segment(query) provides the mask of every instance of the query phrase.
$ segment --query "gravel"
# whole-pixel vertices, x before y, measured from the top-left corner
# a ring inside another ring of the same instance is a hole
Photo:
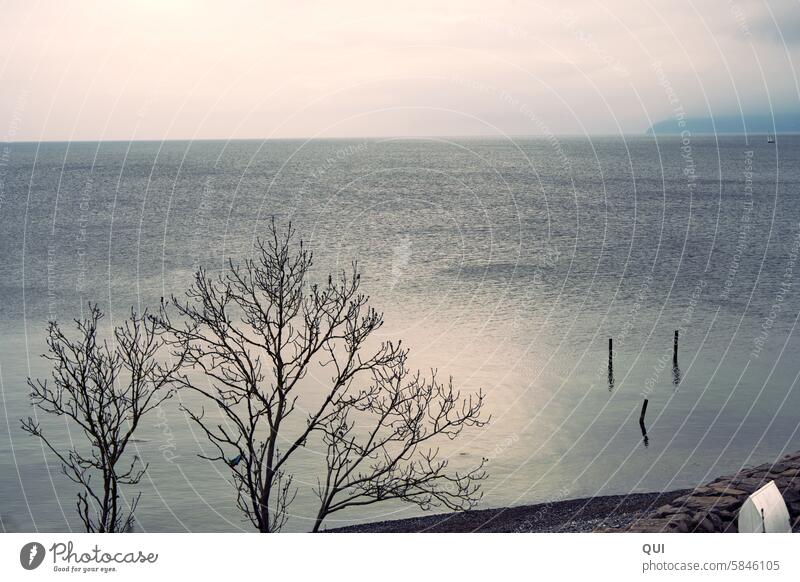
[[[621,528],[656,508],[686,494],[690,490],[679,490],[665,493],[640,493],[624,495],[602,496],[524,506],[433,515],[416,518],[369,523],[329,530],[330,532],[407,533],[427,532],[436,533],[464,533],[468,532],[521,533],[588,532],[600,529],[604,530]]]

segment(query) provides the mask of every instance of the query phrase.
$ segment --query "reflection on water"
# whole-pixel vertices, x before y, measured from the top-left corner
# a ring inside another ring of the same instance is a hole
[[[198,265],[219,270],[228,257],[244,257],[271,215],[292,220],[314,250],[318,277],[358,259],[372,304],[386,312],[381,339],[403,338],[416,368],[436,368],[466,392],[484,387],[493,424],[448,445],[452,467],[471,466],[484,455],[490,459],[483,505],[500,506],[598,494],[679,488],[696,484],[748,462],[762,462],[800,444],[796,319],[800,306],[792,259],[800,245],[800,138],[786,136],[778,149],[738,137],[692,138],[694,173],[690,188],[678,140],[671,138],[595,139],[561,138],[558,152],[550,140],[425,140],[224,142],[104,144],[14,144],[3,172],[4,196],[0,212],[0,321],[0,383],[6,414],[1,416],[0,514],[4,528],[60,530],[76,526],[73,489],[39,445],[22,434],[16,419],[29,414],[24,377],[45,375],[43,331],[47,319],[69,320],[94,299],[115,323],[135,306],[157,305],[160,297],[182,292]],[[199,405],[183,393],[142,426],[137,452],[150,466],[138,515],[141,529],[159,531],[247,529],[236,510],[227,474],[197,456],[209,446],[188,422],[179,405]],[[300,489],[289,528],[307,530],[315,512],[313,492],[320,451],[311,445],[292,468]],[[406,517],[418,511],[408,506],[376,505],[342,516],[344,520]],[[650,400],[646,431],[635,423],[644,397]],[[305,390],[312,397],[326,376],[307,377]],[[674,330],[680,329],[680,368],[672,359]],[[64,425],[53,425],[53,434],[66,443],[70,436]]]
[[[680,385],[681,379],[681,374],[680,369],[678,365],[674,365],[672,369],[672,371],[673,385],[677,387]]]

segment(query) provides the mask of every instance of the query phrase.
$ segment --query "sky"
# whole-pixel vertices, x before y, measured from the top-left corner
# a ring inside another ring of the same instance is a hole
[[[674,0],[407,1],[396,3],[349,1],[118,1],[0,0],[0,141],[279,138],[460,135],[638,134],[655,122],[684,114],[691,117],[799,113],[800,1]]]

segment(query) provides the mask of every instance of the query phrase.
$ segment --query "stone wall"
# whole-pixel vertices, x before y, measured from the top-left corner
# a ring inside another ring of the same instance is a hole
[[[774,481],[784,498],[790,515],[790,522],[795,532],[800,528],[800,451],[785,456],[775,464],[765,464],[743,470],[733,475],[720,477],[711,482],[675,499],[669,504],[657,508],[624,529],[635,532],[737,532],[737,517],[739,509],[748,496],[770,481]]]

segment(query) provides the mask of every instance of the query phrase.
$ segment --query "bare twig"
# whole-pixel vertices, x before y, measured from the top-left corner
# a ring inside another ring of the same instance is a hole
[[[140,493],[124,509],[119,486],[137,485],[148,468],[136,455],[124,462],[126,448],[143,417],[174,394],[176,373],[184,363],[180,354],[169,364],[158,362],[157,354],[163,345],[152,318],[146,313],[139,315],[132,311],[130,317],[113,331],[113,341],[99,341],[98,325],[103,316],[97,305],[91,305],[86,320],[75,320],[79,336],[75,339],[69,338],[55,321],[48,324],[48,352],[42,356],[54,366],[49,380],[28,379],[33,404],[45,413],[66,417],[79,428],[86,440],[66,451],[46,436],[39,423],[30,417],[22,421],[22,429],[39,439],[61,461],[63,473],[80,487],[77,504],[78,514],[87,532],[127,532],[133,527],[135,510],[140,498]]]
[[[327,447],[326,480],[319,491],[322,504],[314,528],[315,532],[327,515],[357,505],[389,499],[404,499],[425,507],[439,503],[456,510],[468,507],[479,498],[479,481],[484,477],[482,465],[463,475],[447,473],[447,463],[431,446],[436,437],[455,438],[465,426],[481,426],[482,394],[463,399],[448,385],[407,373],[405,366],[407,351],[399,343],[385,342],[367,347],[369,337],[383,325],[383,316],[368,305],[368,297],[361,292],[357,263],[321,285],[308,282],[313,257],[301,241],[297,242],[291,225],[282,233],[272,221],[268,237],[257,242],[255,258],[230,264],[215,278],[200,268],[184,299],[173,298],[162,305],[157,321],[162,338],[184,359],[184,371],[178,379],[182,386],[194,390],[212,404],[222,421],[215,421],[202,410],[186,410],[211,443],[213,452],[202,457],[228,466],[236,492],[237,506],[260,532],[278,532],[288,520],[288,511],[296,493],[287,462],[314,437]],[[285,422],[295,411],[303,379],[315,364],[331,372],[330,383],[321,398],[309,408],[304,426]],[[373,423],[371,430],[357,438],[350,417],[357,415]]]

